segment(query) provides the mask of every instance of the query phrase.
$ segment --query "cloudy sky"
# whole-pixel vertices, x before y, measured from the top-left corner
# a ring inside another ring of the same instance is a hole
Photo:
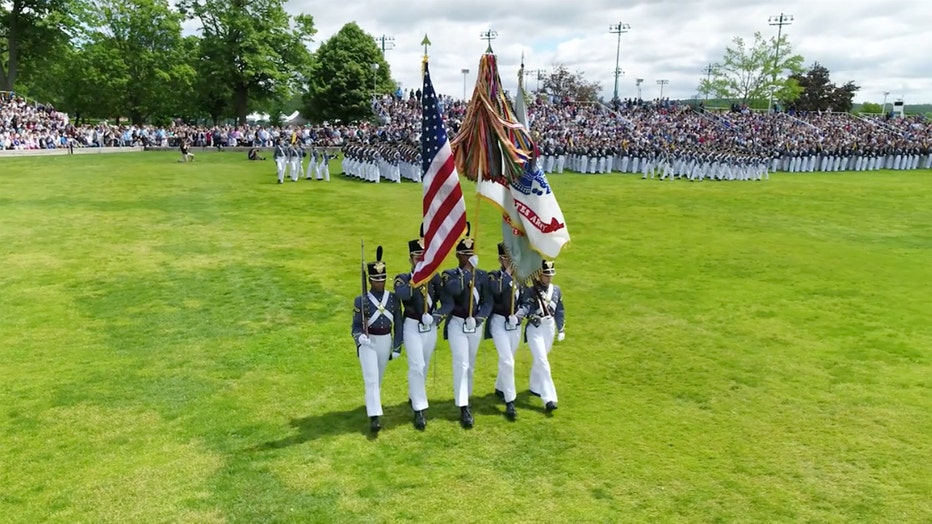
[[[794,50],[805,58],[807,67],[817,60],[830,70],[833,83],[840,84],[853,79],[861,88],[854,100],[882,103],[885,91],[889,91],[888,103],[902,96],[907,103],[932,103],[932,34],[928,29],[932,16],[932,1],[914,0],[866,1],[862,0],[756,1],[728,0],[635,0],[623,3],[616,0],[452,0],[289,0],[285,6],[290,12],[312,14],[319,32],[313,48],[337,32],[345,23],[353,21],[373,37],[392,36],[394,48],[385,52],[394,77],[406,90],[420,85],[421,41],[426,33],[433,44],[429,48],[432,77],[438,92],[462,98],[465,68],[471,70],[465,77],[468,94],[472,91],[479,59],[487,44],[479,36],[490,29],[498,33],[492,43],[506,88],[514,89],[522,51],[527,70],[549,70],[559,63],[601,84],[606,99],[613,96],[617,35],[609,33],[609,27],[620,22],[631,26],[621,37],[619,97],[637,96],[635,80],[643,77],[642,96],[649,99],[660,95],[659,79],[670,80],[663,88],[664,97],[692,98],[708,64],[720,60],[734,35],[752,41],[755,30],[769,38],[778,31],[767,20],[780,14],[793,15],[793,22],[782,28]],[[529,76],[527,87],[536,89],[536,76]]]

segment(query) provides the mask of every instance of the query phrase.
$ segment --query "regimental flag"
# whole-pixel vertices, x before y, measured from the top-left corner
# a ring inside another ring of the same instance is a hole
[[[503,216],[503,239],[511,259],[514,278],[525,281],[540,270],[542,257],[555,258],[569,238],[563,215],[544,174],[536,165],[539,152],[528,131],[523,89],[519,79],[519,91],[515,105],[506,96],[498,73],[495,56],[487,52],[480,60],[478,81],[459,132],[452,146],[457,165],[466,177],[477,182],[477,193],[501,209]]]
[[[423,73],[421,144],[422,154],[423,218],[425,249],[422,259],[415,267],[412,277],[414,286],[419,286],[428,281],[439,269],[466,229],[466,207],[452,153],[439,108],[437,97],[430,78],[428,65],[425,60]]]

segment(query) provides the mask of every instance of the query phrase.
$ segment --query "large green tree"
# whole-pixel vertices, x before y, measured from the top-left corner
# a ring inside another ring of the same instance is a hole
[[[347,122],[367,119],[372,116],[371,103],[373,94],[393,92],[394,86],[389,67],[375,41],[356,24],[351,22],[345,25],[317,50],[308,78],[303,111],[304,116],[312,122],[333,121]]]
[[[178,6],[187,17],[200,22],[201,39],[198,51],[199,97],[210,100],[217,106],[217,96],[211,96],[211,91],[228,92],[231,98],[229,106],[233,114],[241,124],[245,124],[248,112],[258,105],[276,97],[286,97],[305,79],[311,56],[306,46],[316,32],[312,17],[308,15],[289,16],[284,9],[282,0],[182,0]]]
[[[861,88],[850,81],[838,87],[830,81],[830,71],[816,61],[807,72],[791,76],[802,89],[801,95],[793,102],[796,109],[811,111],[825,111],[829,110],[841,112],[851,111],[854,95]]]
[[[45,66],[44,61],[61,53],[62,46],[67,44],[70,38],[70,32],[79,25],[80,16],[84,3],[80,0],[0,0],[0,90],[8,91],[16,89],[21,75],[25,77],[31,72],[37,72]]]
[[[185,60],[181,29],[181,15],[170,8],[167,0],[95,0],[90,19],[94,25],[90,35],[90,43],[85,49],[84,60],[91,71],[98,72],[110,88],[102,92],[118,112],[100,116],[128,116],[134,124],[140,124],[153,118],[162,120],[177,115],[182,108],[182,100],[190,91],[196,71]],[[108,103],[96,105],[103,109]]]
[[[563,64],[556,64],[551,72],[542,77],[543,83],[543,90],[552,95],[563,97],[568,97],[574,100],[581,101],[594,101],[598,99],[598,94],[601,90],[601,85],[597,82],[591,82],[586,80],[583,73],[578,71],[574,73],[569,71],[567,67]]]
[[[712,65],[712,72],[709,78],[700,80],[699,93],[717,98],[728,99],[751,105],[766,105],[772,92],[775,98],[787,101],[795,99],[801,89],[791,76],[803,72],[803,56],[792,53],[792,48],[785,35],[780,36],[778,47],[776,37],[766,40],[760,32],[755,32],[753,44],[749,45],[744,38],[737,36],[732,40],[732,45],[727,47],[722,60]]]

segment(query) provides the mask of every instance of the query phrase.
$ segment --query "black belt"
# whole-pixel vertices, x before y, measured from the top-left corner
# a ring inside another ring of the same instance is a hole
[[[391,335],[391,328],[390,326],[386,328],[380,328],[368,327],[368,335]]]

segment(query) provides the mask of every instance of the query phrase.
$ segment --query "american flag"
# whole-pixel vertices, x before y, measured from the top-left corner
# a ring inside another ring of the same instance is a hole
[[[415,287],[425,283],[436,273],[465,230],[466,226],[466,207],[452,153],[438,105],[438,100],[431,81],[428,67],[425,62],[422,96],[422,109],[421,144],[423,181],[423,223],[425,231],[425,251],[422,259],[416,266],[412,276]]]

